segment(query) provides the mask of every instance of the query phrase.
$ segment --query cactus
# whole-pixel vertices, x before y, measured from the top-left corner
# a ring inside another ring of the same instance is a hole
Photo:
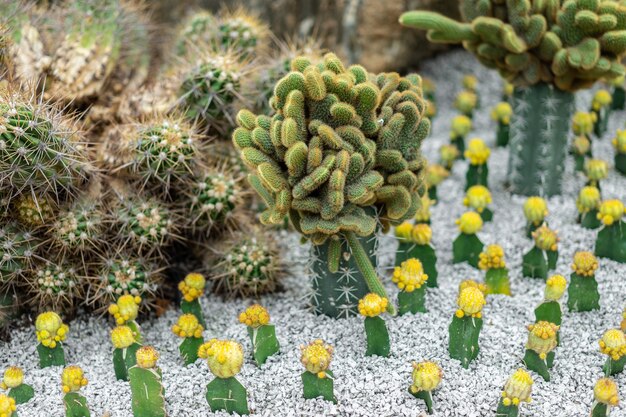
[[[476,93],[468,90],[463,90],[455,97],[454,107],[465,116],[472,120],[474,111],[478,106],[478,97]]]
[[[425,293],[426,283],[429,278],[424,272],[421,262],[417,259],[407,259],[401,263],[401,265],[395,267],[392,277],[392,281],[397,284],[400,291],[398,295],[398,314],[401,315],[409,313],[415,314],[419,312],[426,312],[425,301]]]
[[[463,367],[467,369],[471,361],[477,357],[479,352],[479,335],[483,324],[482,315],[482,308],[486,304],[485,297],[482,291],[475,287],[466,287],[459,291],[459,295],[457,299],[458,308],[453,316],[452,321],[449,327],[449,341],[448,350],[451,358],[460,360]]]
[[[459,158],[461,154],[458,148],[455,144],[443,144],[439,150],[441,163],[446,169],[451,170],[455,160]]]
[[[26,286],[29,297],[28,302],[36,311],[44,311],[48,309],[65,313],[70,313],[76,308],[82,292],[83,277],[81,277],[78,270],[71,263],[65,262],[58,263],[49,261],[36,264],[26,275]]]
[[[485,280],[487,290],[487,294],[500,294],[511,295],[508,268],[507,270],[504,255],[504,251],[500,245],[491,244],[487,246],[483,252],[479,256],[479,261],[478,265],[480,269],[486,271]]]
[[[102,209],[102,205],[100,201],[91,198],[91,196],[86,195],[81,198],[62,208],[55,221],[49,224],[47,232],[50,245],[65,253],[85,255],[85,253],[94,251],[100,247],[105,238],[106,219]]]
[[[532,236],[532,232],[534,231],[545,223],[545,219],[549,212],[546,201],[542,198],[537,196],[530,196],[525,202],[523,206],[523,212],[527,221],[526,228],[526,236],[530,238]]]
[[[438,387],[443,377],[443,372],[439,365],[433,362],[420,362],[422,363],[413,362],[412,365],[413,369],[412,374],[412,383],[408,389],[409,393],[416,398],[424,400],[429,414],[433,414],[433,404],[431,392]]]
[[[198,348],[205,342],[202,335],[204,328],[194,314],[182,314],[179,318],[177,323],[172,326],[172,332],[183,340],[179,346],[179,351],[185,365],[193,364],[198,358]]]
[[[468,207],[479,213],[484,222],[490,222],[493,218],[493,212],[487,206],[492,203],[492,197],[488,188],[483,185],[474,185],[466,189],[466,194],[463,200],[463,204]]]
[[[317,339],[307,345],[300,345],[301,355],[301,362],[306,369],[301,375],[303,386],[303,395],[305,399],[312,399],[320,397],[327,401],[338,403],[333,390],[334,374],[328,369],[332,360],[334,348],[320,339]]]
[[[523,256],[522,263],[522,270],[523,276],[535,278],[547,279],[548,271],[555,269],[558,258],[558,243],[559,239],[555,231],[551,230],[545,224],[532,232],[534,242],[534,246]]]
[[[568,289],[568,309],[573,312],[590,311],[599,309],[599,302],[600,296],[594,274],[599,265],[597,260],[591,252],[575,252],[574,259],[572,265],[573,271]]]
[[[464,115],[457,115],[452,119],[450,137],[451,141],[451,145],[455,146],[458,152],[455,156],[455,160],[459,158],[464,159],[465,157],[465,139],[472,129],[472,119]],[[442,153],[442,160],[448,160],[451,158],[444,158]],[[450,170],[451,166],[445,166]]]
[[[601,257],[605,257],[622,263],[626,263],[626,223],[622,219],[626,213],[626,209],[621,201],[617,200],[605,200],[600,206],[596,217],[602,222],[603,226],[599,231],[596,239],[595,248],[595,254]]]
[[[206,398],[212,412],[223,410],[229,413],[237,413],[241,415],[248,415],[247,391],[235,376],[240,372],[244,359],[243,347],[239,343],[229,340],[221,340],[213,339],[199,347],[198,356],[206,360],[210,370],[216,378],[208,384]]]
[[[210,12],[203,10],[199,10],[193,12],[182,24],[176,39],[176,54],[183,57],[188,55],[195,51],[201,50],[200,48],[211,44],[215,36],[215,28],[217,24],[217,18]]]
[[[413,226],[410,222],[405,222],[396,227],[395,233],[399,241],[398,249],[396,253],[395,266],[398,267],[405,261],[413,258],[420,261],[424,272],[427,277],[426,286],[433,288],[438,286],[437,280],[438,272],[436,267],[437,257],[435,250],[431,243],[432,231],[429,225],[424,223],[419,223]]]
[[[35,393],[33,387],[23,382],[24,376],[23,369],[13,366],[6,369],[4,373],[2,382],[0,384],[0,388],[7,391],[7,395],[14,400],[17,405],[26,403],[32,399]]]
[[[22,194],[15,200],[14,209],[16,212],[16,217],[19,222],[24,225],[31,228],[37,228],[45,225],[51,222],[55,215],[55,211],[49,198],[45,196],[36,196],[29,194]]]
[[[624,87],[625,77],[621,76],[614,79],[609,82],[612,87],[611,110],[624,110],[626,102],[626,90]]]
[[[380,316],[387,308],[388,300],[374,293],[369,293],[359,300],[358,308],[361,315],[365,317],[364,325],[366,334],[367,344],[366,356],[371,356],[375,355],[383,357],[388,357],[390,352],[390,344],[388,331],[384,321]]]
[[[488,170],[487,161],[490,155],[490,150],[480,138],[474,138],[469,141],[468,148],[464,151],[465,158],[469,160],[469,164],[466,175],[466,184],[465,188],[466,192],[470,187],[477,185],[482,185],[488,188]]]
[[[39,343],[37,347],[40,368],[45,368],[51,366],[65,366],[65,358],[63,344],[69,330],[68,326],[62,322],[62,320],[58,314],[54,312],[45,312],[38,315],[35,323],[37,339]]]
[[[596,383],[594,387],[594,400],[591,411],[590,417],[609,417],[611,408],[619,405],[619,391],[617,385],[612,379],[606,378],[601,378]]]
[[[79,393],[80,389],[87,385],[88,381],[84,375],[83,370],[77,366],[69,366],[64,368],[61,376],[62,382],[62,388],[64,395],[63,401],[65,408],[65,413],[66,417],[90,417],[90,412],[87,403],[86,398]]]
[[[251,14],[243,8],[240,7],[232,11],[224,11],[220,13],[218,24],[216,40],[214,38],[214,47],[216,52],[231,50],[236,51],[241,57],[256,56],[265,46],[269,31],[267,27],[255,16]]]
[[[572,120],[572,129],[573,133],[577,136],[583,136],[590,139],[593,132],[594,126],[597,120],[597,116],[595,112],[592,111],[588,112],[584,112],[578,111],[573,115]]]
[[[253,356],[258,366],[263,365],[269,357],[279,352],[280,346],[275,334],[275,325],[269,324],[270,316],[266,309],[258,304],[256,304],[249,307],[238,316],[239,322],[246,325],[253,348]]]
[[[542,321],[546,321],[560,326],[562,322],[562,315],[561,306],[558,300],[562,297],[567,285],[567,281],[562,275],[554,275],[547,279],[544,291],[544,301],[534,310],[535,318],[535,323]],[[559,331],[557,329],[556,341],[557,339],[557,346],[560,344]]]
[[[584,170],[588,180],[586,185],[596,186],[601,192],[600,181],[608,177],[608,170],[609,170],[607,162],[599,159],[588,159],[585,163]]]
[[[531,401],[531,395],[533,380],[530,374],[523,369],[517,369],[507,381],[504,387],[502,394],[496,413],[496,417],[517,417],[519,413],[519,408],[522,403]]]
[[[136,352],[141,346],[136,339],[136,334],[130,326],[124,325],[120,325],[111,330],[111,340],[114,347],[113,356],[113,363],[115,375],[118,380],[128,381],[128,370],[132,367],[136,365]]]
[[[162,384],[162,374],[161,369],[156,365],[159,358],[158,352],[152,346],[143,346],[136,351],[136,365],[132,367],[128,370],[131,392],[132,401],[131,405],[134,417],[166,417],[164,390]]]
[[[596,91],[593,98],[590,111],[594,113],[596,116],[594,123],[593,130],[596,137],[601,138],[605,134],[608,127],[608,121],[611,108],[612,100],[611,94],[606,90],[601,89],[601,90]]]
[[[579,195],[576,201],[576,204],[579,214],[577,221],[583,227],[589,229],[595,229],[599,227],[601,223],[597,216],[600,205],[600,192],[595,186],[585,186],[580,190]]]
[[[107,311],[112,315],[115,321],[118,326],[125,326],[131,329],[134,339],[138,343],[142,343],[142,338],[140,328],[136,321],[138,315],[140,303],[142,302],[141,297],[127,294],[119,297],[117,301],[109,306]]]
[[[584,171],[585,164],[586,158],[591,156],[591,143],[589,139],[585,136],[576,136],[572,142],[571,153],[574,158],[575,167],[575,171],[580,172]]]
[[[430,199],[426,193],[420,199],[419,207],[415,213],[414,218],[417,224],[430,224],[431,222],[430,217],[431,219],[430,207],[436,203],[436,202]]]
[[[8,417],[17,417],[16,409],[17,409],[16,403],[15,399],[12,398],[4,394],[0,394],[0,415]]]
[[[473,267],[478,268],[479,256],[482,251],[484,246],[482,242],[476,234],[483,227],[483,221],[478,213],[470,211],[463,214],[456,222],[461,233],[453,242],[453,263],[467,262]]]
[[[496,136],[496,147],[505,147],[508,145],[510,137],[510,124],[511,118],[513,111],[510,104],[505,101],[503,101],[494,106],[491,112],[491,118],[498,123],[497,131]]]
[[[604,334],[599,342],[600,351],[608,357],[603,367],[603,371],[607,377],[619,374],[623,371],[626,364],[626,337],[624,333],[621,329],[609,329]]]
[[[622,175],[626,175],[626,130],[618,130],[615,137],[612,141],[615,151],[614,161],[616,170],[622,174]]]
[[[14,222],[9,222],[0,226],[0,289],[9,286],[14,286],[22,282],[25,278],[27,272],[32,266],[36,259],[35,250],[40,243],[38,239],[19,225]]]
[[[549,369],[553,366],[554,354],[553,350],[557,347],[557,333],[559,329],[559,325],[545,321],[540,321],[534,324],[528,325],[529,332],[525,355],[523,360],[527,369],[534,371],[540,375],[546,381],[550,381]]]
[[[182,294],[181,309],[185,314],[193,314],[197,319],[200,325],[207,327],[199,300],[199,298],[203,295],[206,283],[206,279],[202,274],[196,273],[188,273],[185,277],[178,285],[178,288]]]
[[[426,180],[428,191],[428,195],[429,199],[436,202],[438,198],[437,193],[437,188],[440,183],[450,175],[450,172],[446,168],[441,165],[437,164],[429,164],[427,167],[426,176]]]

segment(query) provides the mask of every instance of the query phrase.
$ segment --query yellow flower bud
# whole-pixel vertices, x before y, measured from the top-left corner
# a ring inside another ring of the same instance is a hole
[[[192,314],[184,314],[179,317],[177,324],[172,326],[172,332],[179,337],[184,338],[200,338],[204,330],[203,326],[199,322],[196,316]]]
[[[239,321],[247,326],[255,328],[268,324],[270,320],[270,316],[268,312],[265,308],[258,304],[254,304],[246,309],[246,310],[239,315]]]
[[[385,311],[388,305],[388,299],[377,294],[373,293],[368,293],[359,301],[358,306],[359,313],[364,316],[369,317],[374,317],[379,315]]]
[[[503,248],[499,245],[493,244],[487,246],[483,252],[479,256],[479,268],[485,270],[503,268],[506,266]]]
[[[428,276],[424,273],[422,263],[417,259],[412,258],[402,262],[400,267],[395,267],[392,278],[392,282],[396,283],[399,289],[406,292],[412,292],[417,289],[421,288],[423,284],[427,281]]]
[[[88,382],[84,375],[83,370],[78,366],[69,366],[63,369],[61,378],[62,380],[62,389],[64,393],[75,392],[79,391],[82,387],[86,386]]]
[[[301,355],[301,362],[307,371],[314,374],[324,373],[329,367],[332,359],[333,349],[331,345],[325,343],[320,338],[307,345],[300,345]]]
[[[482,165],[486,163],[490,155],[490,150],[482,140],[478,138],[474,138],[469,141],[467,149],[464,154],[469,161],[471,165]]]
[[[410,388],[413,393],[416,393],[422,391],[432,391],[438,387],[443,377],[443,372],[439,365],[433,362],[423,362],[419,363],[413,362],[413,368],[412,377],[413,383]]]
[[[529,334],[526,348],[534,351],[543,359],[545,359],[546,355],[554,349],[557,345],[557,340],[556,335],[559,328],[557,325],[546,321],[540,321],[534,324],[528,325]]]
[[[110,314],[114,316],[115,320],[118,325],[122,325],[134,320],[138,317],[139,305],[142,299],[138,296],[128,295],[123,295],[118,298],[116,303],[110,305],[108,310]]]
[[[5,417],[11,417],[16,410],[16,403],[14,399],[4,394],[0,394],[0,416]]]
[[[459,150],[455,145],[447,144],[440,147],[440,154],[441,162],[446,166],[450,167],[453,163],[459,156]]]
[[[589,252],[576,252],[574,256],[573,264],[571,266],[573,270],[576,274],[581,276],[592,277],[599,265],[597,260],[593,253]]]
[[[430,207],[433,201],[429,198],[427,194],[426,194],[420,198],[421,202],[420,206],[416,212],[415,217],[416,221],[421,222],[426,222],[430,220]]]
[[[45,312],[38,315],[35,323],[37,339],[43,346],[50,348],[55,348],[58,342],[61,342],[65,340],[69,327],[63,323],[59,315],[53,312]]]
[[[18,367],[13,366],[6,369],[4,373],[2,384],[2,388],[6,390],[19,387],[23,383],[24,375],[23,370]]]
[[[616,383],[612,379],[606,378],[600,378],[597,382],[594,388],[594,397],[597,402],[611,406],[617,406],[619,403],[619,394],[618,389]]]
[[[572,143],[572,148],[577,155],[587,155],[591,147],[591,143],[589,139],[585,136],[579,136],[575,137]]]
[[[612,86],[615,87],[619,87],[624,88],[625,76],[620,76],[609,80],[608,79],[608,83]]]
[[[601,220],[603,224],[609,226],[617,222],[623,217],[626,212],[624,205],[620,200],[615,199],[613,200],[606,200],[601,203],[597,217]]]
[[[626,130],[618,130],[615,137],[612,141],[612,143],[617,153],[624,154],[626,153]]]
[[[524,214],[527,220],[536,226],[540,225],[548,214],[548,210],[546,201],[543,198],[534,196],[535,197],[529,197],[524,204],[523,209]]]
[[[504,82],[503,91],[505,96],[510,97],[513,95],[514,90],[514,86],[512,83],[505,81]]]
[[[597,187],[591,186],[584,186],[581,190],[577,199],[576,204],[577,208],[580,213],[586,213],[592,210],[598,209],[600,205],[600,193]]]
[[[479,213],[482,213],[487,206],[492,203],[492,197],[490,192],[486,186],[480,185],[475,185],[470,187],[467,191],[463,201],[464,205],[473,209]]]
[[[607,90],[601,89],[596,92],[592,100],[592,106],[593,110],[597,111],[605,107],[609,106],[612,102],[612,96]]]
[[[426,181],[429,187],[439,185],[444,179],[448,177],[450,173],[446,168],[441,165],[437,164],[429,164],[427,168],[426,177]]]
[[[129,347],[136,342],[134,333],[130,327],[126,326],[118,326],[113,329],[112,330],[110,335],[113,346],[117,349],[124,349]]]
[[[519,405],[520,402],[531,402],[531,393],[533,382],[531,375],[523,369],[520,368],[512,374],[506,383],[502,394],[504,402],[515,405]]]
[[[147,369],[154,368],[160,356],[156,349],[151,346],[142,346],[137,350],[136,355],[136,361],[138,366],[142,368]]]
[[[626,355],[626,337],[623,331],[619,329],[608,329],[604,334],[599,342],[600,350],[603,353],[611,357],[615,361],[619,360]]]
[[[484,294],[480,289],[473,287],[465,287],[460,293],[457,300],[457,304],[459,308],[456,315],[461,317],[465,316],[470,316],[480,318],[482,309],[486,302]]]
[[[482,292],[486,297],[487,293],[487,289],[488,289],[486,285],[470,279],[467,279],[460,282],[458,288],[459,293],[460,293],[466,288],[476,288]]]
[[[199,349],[198,353],[199,357],[206,359],[210,370],[215,376],[223,379],[233,377],[239,373],[243,364],[244,356],[243,347],[237,342],[230,340],[223,340],[213,339],[208,342],[203,344]]]
[[[458,93],[455,100],[454,107],[462,113],[467,114],[471,113],[476,107],[478,99],[476,94],[471,91],[464,90]]]
[[[190,273],[179,283],[178,287],[183,295],[183,299],[188,302],[194,301],[199,298],[203,294],[206,283],[206,279],[202,274],[196,273]]]
[[[419,223],[412,227],[411,234],[411,240],[419,245],[426,245],[430,243],[432,236],[432,229],[428,224],[424,223]]]
[[[608,177],[608,165],[606,161],[598,159],[588,159],[585,165],[585,172],[589,180],[593,182],[597,182]]]
[[[476,77],[472,75],[464,75],[462,79],[462,84],[465,89],[472,91],[476,91],[478,81]]]
[[[406,221],[398,225],[395,229],[395,234],[397,238],[402,240],[409,241],[411,240],[411,235],[413,227],[413,226],[410,222]]]
[[[465,137],[471,131],[472,127],[472,120],[468,117],[464,115],[457,115],[452,119],[451,126],[451,135],[450,133],[451,138]],[[457,153],[458,156],[458,150]]]
[[[500,102],[495,106],[494,106],[491,112],[491,118],[494,120],[506,125],[510,124],[510,119],[512,115],[512,109],[511,105],[507,102]]]
[[[574,134],[578,136],[587,135],[592,134],[594,124],[597,118],[596,114],[592,112],[583,112],[579,111],[574,114],[572,121],[572,129]]]
[[[551,301],[556,301],[560,299],[566,289],[567,283],[566,279],[561,275],[553,275],[547,279],[546,284],[544,291],[544,296],[546,300]]]
[[[532,232],[532,236],[534,240],[537,247],[545,251],[555,251],[558,249],[558,245],[559,239],[556,232],[547,227],[544,223],[543,225]]]
[[[471,211],[462,214],[460,218],[456,222],[460,231],[465,234],[474,234],[481,230],[483,224],[483,220],[478,213]]]

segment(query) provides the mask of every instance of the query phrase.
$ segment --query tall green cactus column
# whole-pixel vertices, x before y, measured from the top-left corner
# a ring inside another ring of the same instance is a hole
[[[567,152],[567,141],[571,117],[574,107],[574,93],[563,91],[549,84],[541,83],[525,88],[516,87],[513,96],[513,114],[510,127],[510,147],[508,177],[511,189],[514,193],[531,196],[535,195],[550,196],[560,194],[564,167],[564,163]]]

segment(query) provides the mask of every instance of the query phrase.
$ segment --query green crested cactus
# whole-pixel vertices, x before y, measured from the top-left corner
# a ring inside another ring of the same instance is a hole
[[[36,259],[35,251],[40,242],[36,237],[15,222],[9,222],[0,226],[0,289],[7,286],[14,286],[21,283],[37,258]]]
[[[483,249],[484,245],[476,233],[482,229],[483,221],[480,215],[472,211],[464,213],[456,222],[461,233],[453,242],[453,263],[467,262],[473,267],[478,268],[479,264],[479,256]]]
[[[626,130],[618,130],[615,137],[612,141],[613,146],[615,149],[614,161],[616,170],[622,174],[626,176]]]
[[[493,244],[487,246],[483,252],[479,256],[479,268],[486,271],[485,276],[485,282],[487,289],[486,294],[498,294],[511,295],[509,276],[509,271],[506,266],[504,250],[500,245]]]
[[[253,347],[253,356],[258,366],[262,366],[268,358],[280,352],[280,346],[275,333],[275,326],[270,323],[270,316],[267,310],[259,304],[254,304],[238,315],[239,322],[247,326],[248,333]]]
[[[215,30],[217,23],[217,18],[211,13],[205,10],[199,10],[191,13],[182,24],[176,39],[176,54],[180,56],[186,56],[194,51],[198,51],[203,46],[210,45],[216,35]]]
[[[570,312],[576,312],[598,310],[600,307],[599,303],[600,297],[598,290],[598,284],[595,278],[595,272],[599,265],[595,256],[590,252],[576,252],[571,266],[573,271],[568,288],[568,300],[567,304]]]
[[[78,271],[71,263],[66,261],[54,262],[47,261],[36,264],[27,272],[25,285],[27,301],[33,308],[37,312],[49,310],[65,313],[71,313],[78,306],[82,290],[83,280]]]
[[[339,285],[339,272],[342,268],[351,271],[349,278],[360,290],[350,294],[350,300],[357,300],[369,292],[387,296],[369,257],[375,255],[375,251],[366,252],[359,239],[376,242],[372,236],[380,223],[384,228],[411,218],[417,210],[423,190],[423,169],[425,164],[420,152],[421,141],[428,135],[430,123],[425,116],[426,104],[422,97],[420,76],[414,75],[404,78],[395,73],[369,74],[363,67],[356,65],[346,69],[336,55],[328,54],[316,65],[304,57],[292,60],[292,71],[277,83],[271,103],[277,113],[272,117],[255,115],[248,111],[241,111],[237,117],[238,128],[233,132],[233,141],[251,171],[248,179],[268,208],[260,215],[263,224],[280,224],[288,214],[295,228],[313,243],[313,259],[322,251],[326,254],[316,280],[329,283],[320,286],[325,292],[316,291],[313,301],[327,299],[342,309],[320,309],[323,313],[335,316],[345,313],[355,315],[356,303],[340,301],[334,291]],[[342,257],[342,251],[351,255]],[[347,245],[350,251],[342,250]]]
[[[114,328],[111,332],[111,340],[114,347],[113,355],[113,359],[114,370],[117,380],[128,381],[128,370],[136,365],[136,352],[142,346],[136,341],[134,330],[129,326],[125,325],[121,325]]]
[[[603,371],[607,377],[619,374],[623,371],[626,364],[626,336],[621,329],[608,329],[603,335],[599,342],[600,352],[608,356],[608,357],[603,367]]]
[[[143,346],[136,351],[136,365],[132,367],[128,370],[132,401],[131,406],[134,417],[166,417],[164,390],[162,383],[162,374],[161,369],[156,365],[159,358],[158,352],[152,346]]]
[[[142,298],[139,296],[135,296],[128,294],[120,296],[117,300],[109,305],[107,309],[108,313],[114,318],[115,322],[118,326],[126,326],[131,330],[134,340],[138,343],[142,343],[143,337],[142,339],[141,330],[136,320],[138,316],[140,306],[142,302]],[[125,344],[130,345],[127,337]],[[126,332],[126,329],[122,329],[121,332]],[[128,336],[126,333],[125,337]]]
[[[546,200],[537,196],[532,196],[527,198],[523,206],[523,212],[527,222],[525,230],[528,238],[532,237],[532,232],[541,226],[545,224],[547,225],[545,218],[549,213]]]
[[[400,266],[396,266],[393,272],[392,281],[399,287],[398,300],[398,314],[401,315],[409,313],[413,314],[426,312],[425,299],[426,285],[430,277],[424,273],[424,267],[419,259],[411,258],[402,262]]]

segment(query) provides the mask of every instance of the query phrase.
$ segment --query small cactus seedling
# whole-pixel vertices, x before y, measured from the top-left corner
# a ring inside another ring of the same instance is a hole
[[[510,122],[512,114],[512,109],[511,105],[507,101],[503,101],[494,106],[491,112],[491,118],[498,123],[497,131],[496,136],[496,147],[505,147],[509,144],[510,130]]]
[[[109,314],[112,315],[115,321],[118,326],[126,326],[131,329],[136,342],[141,343],[142,339],[140,328],[136,321],[139,311],[139,307],[141,303],[141,297],[128,294],[119,297],[117,301],[109,306],[108,309]]]
[[[607,377],[619,374],[623,371],[626,364],[626,337],[624,333],[621,329],[609,329],[604,334],[599,342],[600,351],[608,357],[603,367],[603,371]]]
[[[440,183],[450,175],[450,172],[446,168],[441,165],[437,164],[429,164],[427,168],[426,175],[426,180],[428,191],[428,198],[436,202],[438,199],[437,192],[437,188]]]
[[[412,383],[408,389],[409,393],[416,398],[424,400],[429,414],[433,414],[433,402],[431,392],[439,386],[443,377],[443,372],[441,368],[437,363],[431,362],[420,362],[422,363],[413,362],[412,365],[413,369],[412,374]]]
[[[464,153],[465,158],[469,160],[469,165],[466,174],[466,183],[465,190],[467,191],[471,187],[475,185],[482,185],[488,188],[488,169],[487,162],[490,155],[490,150],[480,138],[474,138],[469,141],[468,146]]]
[[[535,196],[530,196],[524,203],[523,208],[523,212],[526,219],[526,237],[532,237],[532,232],[541,226],[546,223],[545,219],[549,212],[546,201],[543,198]]]
[[[18,417],[16,412],[17,408],[15,399],[12,398],[4,394],[0,394],[0,415],[8,417]]]
[[[595,254],[601,257],[605,257],[621,263],[626,263],[626,222],[622,220],[626,212],[624,205],[620,200],[607,200],[602,202],[596,217],[602,222],[603,226],[599,231],[596,239],[595,248]]]
[[[484,222],[490,222],[493,218],[493,212],[489,209],[488,205],[492,203],[492,197],[488,188],[483,185],[473,185],[466,190],[466,194],[463,200],[464,205],[479,213]]]
[[[483,292],[478,288],[470,286],[460,290],[457,302],[458,308],[453,316],[452,321],[449,327],[449,341],[448,350],[451,358],[460,360],[463,367],[467,369],[471,361],[477,357],[479,352],[479,335],[483,324],[482,315],[482,310],[486,302]]]
[[[440,162],[446,169],[451,170],[455,161],[462,155],[458,148],[456,144],[444,144],[439,148]]]
[[[602,89],[596,92],[593,98],[590,111],[596,115],[596,119],[593,128],[594,133],[596,137],[601,138],[606,132],[608,125],[608,121],[611,109],[612,99],[610,92],[606,90]]]
[[[451,144],[456,148],[457,152],[454,159],[465,159],[465,139],[472,129],[472,119],[464,115],[457,115],[452,119],[450,136]],[[448,158],[444,158],[442,153],[442,159],[448,160]],[[450,170],[451,165],[446,167]]]
[[[535,318],[535,323],[542,321],[546,321],[560,326],[562,322],[562,313],[561,306],[559,301],[565,291],[567,284],[566,279],[560,275],[554,275],[547,279],[544,291],[544,301],[534,310]],[[557,347],[560,343],[559,332],[557,329]]]
[[[84,387],[88,384],[88,381],[84,374],[83,370],[78,366],[69,366],[63,369],[61,377],[62,383],[62,390],[64,394],[63,400],[65,408],[65,413],[66,417],[90,417],[90,412],[88,407],[86,398],[80,394],[80,389]]]
[[[502,392],[502,397],[499,402],[496,414],[497,417],[517,417],[519,414],[519,408],[523,402],[531,402],[531,395],[533,380],[530,374],[523,369],[516,370],[507,381]]]
[[[199,347],[198,355],[199,357],[206,360],[210,370],[215,377],[207,386],[207,391],[206,398],[212,412],[223,410],[229,413],[237,413],[240,415],[249,415],[247,399],[247,392],[245,388],[235,377],[240,371],[244,361],[244,353],[242,345],[232,340],[221,340],[213,339]]]
[[[301,361],[305,368],[301,376],[303,385],[303,395],[305,399],[312,399],[320,397],[327,401],[337,403],[333,388],[334,376],[332,372],[328,369],[332,360],[334,348],[320,339],[317,339],[307,345],[300,345],[301,355]]]
[[[203,334],[204,328],[199,322],[197,318],[194,314],[182,314],[179,318],[176,324],[172,325],[172,332],[183,340],[179,346],[179,351],[185,365],[193,364],[198,358],[198,349],[204,342]]]
[[[369,293],[359,301],[358,308],[361,315],[365,317],[364,323],[367,342],[366,356],[371,356],[375,355],[383,357],[388,357],[390,352],[390,340],[388,331],[385,322],[380,316],[387,308],[388,300],[374,293]]]
[[[625,81],[625,77],[621,76],[611,80],[609,82],[612,88],[611,110],[624,110],[626,102],[626,90],[624,86]]]
[[[420,261],[424,272],[427,277],[426,286],[434,288],[438,286],[437,280],[438,274],[436,266],[437,260],[437,256],[434,248],[431,244],[432,232],[431,228],[428,224],[420,223],[413,225],[409,222],[405,222],[395,228],[395,234],[399,241],[399,245],[396,253],[395,266],[400,267],[403,262],[409,259],[416,259]]]
[[[463,90],[457,94],[454,103],[454,108],[470,119],[474,118],[473,117],[474,112],[478,105],[478,97],[476,93],[472,91],[467,90]]]
[[[579,172],[583,172],[585,168],[587,157],[591,157],[592,151],[591,141],[585,136],[577,136],[572,140],[571,154],[573,155],[575,167],[575,171]]]
[[[545,224],[532,232],[534,242],[534,246],[523,256],[522,263],[522,272],[524,276],[535,278],[547,279],[549,270],[555,269],[558,258],[558,245],[559,239],[556,232],[550,229]]]
[[[482,242],[476,234],[483,227],[483,221],[480,215],[475,212],[471,211],[463,213],[456,222],[461,233],[453,242],[453,263],[467,262],[473,267],[478,268],[479,256],[482,251],[484,246]]]
[[[10,286],[14,286],[21,283],[25,277],[25,273],[31,268],[36,258],[34,252],[39,243],[38,239],[15,222],[8,222],[0,226],[0,288]]]
[[[584,186],[581,190],[577,199],[576,204],[579,213],[578,220],[582,227],[589,229],[595,229],[601,226],[601,222],[598,218],[598,212],[601,201],[600,191],[595,186]]]
[[[28,193],[19,196],[14,202],[13,207],[16,213],[17,220],[22,224],[28,227],[35,228],[43,226],[51,222],[55,216],[55,211],[49,198],[45,196],[35,196]]]
[[[426,312],[425,301],[425,294],[426,284],[429,277],[425,273],[421,262],[417,259],[410,258],[402,262],[400,266],[396,266],[392,276],[392,281],[399,287],[398,302],[398,314],[401,315],[409,313],[415,314],[419,312]]]
[[[128,381],[128,372],[130,368],[136,365],[136,352],[141,346],[136,340],[135,336],[136,334],[130,326],[124,325],[120,325],[111,330],[111,340],[114,347],[113,356],[113,363],[115,375],[118,380]]]
[[[523,360],[527,369],[537,372],[545,381],[550,381],[549,369],[552,367],[554,359],[554,350],[557,345],[557,334],[560,327],[556,324],[545,321],[540,321],[534,324],[528,325],[528,331],[529,331],[525,355]]]
[[[595,272],[599,265],[595,256],[590,252],[576,252],[573,260],[572,267],[573,271],[568,289],[568,300],[567,304],[570,311],[592,311],[600,308],[599,304],[600,296],[598,289],[598,284],[595,279]]]
[[[269,324],[270,318],[269,314],[265,308],[258,304],[253,304],[238,316],[239,322],[247,326],[248,332],[253,348],[253,356],[258,366],[263,365],[269,357],[279,352],[280,346],[275,333],[275,325]]]
[[[609,167],[606,161],[598,159],[588,159],[585,163],[584,170],[587,177],[587,185],[594,186],[601,190],[600,181],[606,179],[608,176]]]
[[[615,137],[612,141],[613,146],[615,150],[615,154],[614,159],[615,167],[617,171],[626,176],[626,130],[618,130]]]
[[[132,404],[131,405],[134,417],[166,417],[164,391],[162,383],[162,374],[161,370],[157,365],[159,355],[155,348],[151,346],[143,346],[138,349],[136,353],[136,365],[130,368],[128,372],[131,391]]]
[[[34,397],[35,392],[32,386],[24,383],[24,374],[22,369],[18,367],[13,366],[6,369],[4,373],[2,382],[0,384],[0,388],[7,391],[7,396],[15,400],[15,404],[24,404]]]
[[[601,378],[596,383],[594,387],[594,400],[591,411],[590,417],[608,417],[610,414],[611,408],[615,407],[619,405],[619,391],[616,383],[611,378]]]
[[[63,346],[63,342],[65,341],[69,328],[62,320],[60,316],[54,312],[45,312],[38,315],[35,322],[36,334],[38,342],[37,350],[39,357],[39,362],[40,368],[45,368],[51,366],[65,366],[65,356]]]
[[[487,294],[498,294],[511,295],[508,267],[506,267],[504,249],[499,245],[493,244],[487,246],[483,252],[479,256],[479,268],[486,271],[485,282],[487,289]]]
[[[178,288],[182,294],[181,309],[185,314],[193,314],[201,325],[206,327],[206,325],[199,299],[204,293],[206,283],[206,279],[202,274],[196,273],[188,273],[185,277],[178,285]]]
[[[81,294],[82,278],[75,267],[66,263],[59,264],[50,262],[42,262],[34,266],[26,276],[26,286],[29,296],[28,303],[38,311],[52,310],[65,313],[72,312],[76,306]]]

